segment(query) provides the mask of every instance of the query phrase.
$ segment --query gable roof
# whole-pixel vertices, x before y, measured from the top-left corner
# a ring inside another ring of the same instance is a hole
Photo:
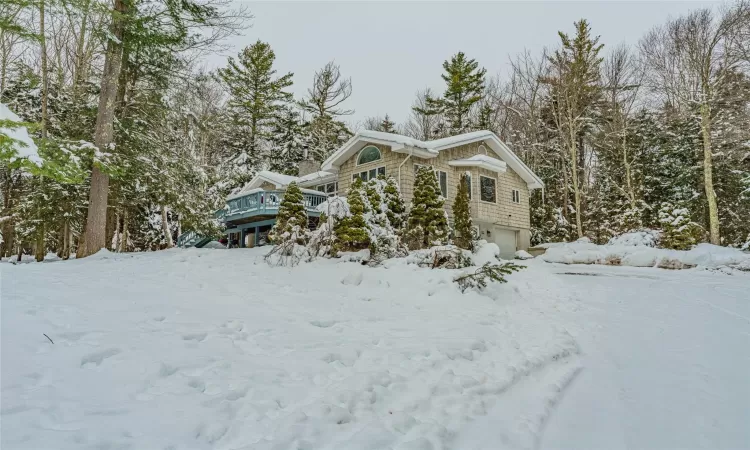
[[[530,189],[543,188],[545,183],[512,152],[510,148],[491,131],[476,131],[445,138],[429,141],[423,141],[401,135],[368,130],[361,130],[322,163],[322,170],[331,170],[338,167],[369,143],[388,145],[392,151],[426,159],[434,158],[442,151],[458,146],[482,141],[486,144],[497,154],[499,158],[514,170],[527,184]]]

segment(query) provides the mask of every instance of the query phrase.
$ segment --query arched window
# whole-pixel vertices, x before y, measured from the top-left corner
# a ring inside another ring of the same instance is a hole
[[[371,145],[365,147],[360,153],[357,160],[357,164],[360,165],[382,159],[381,152],[377,147]]]

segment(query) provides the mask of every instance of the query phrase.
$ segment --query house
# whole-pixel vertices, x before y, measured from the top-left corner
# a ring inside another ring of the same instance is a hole
[[[545,187],[543,182],[491,131],[478,131],[431,141],[422,141],[395,134],[365,130],[357,133],[318,167],[307,160],[300,168],[302,176],[295,177],[262,171],[238,193],[229,197],[222,214],[230,235],[239,235],[241,245],[254,245],[261,242],[273,223],[280,199],[286,186],[295,180],[302,189],[311,221],[315,222],[319,214],[315,209],[328,195],[345,194],[354,178],[358,177],[366,181],[379,175],[392,176],[397,180],[407,206],[412,198],[415,174],[420,165],[434,169],[442,194],[446,198],[445,209],[451,221],[452,207],[461,175],[468,175],[472,219],[482,238],[498,244],[504,257],[512,257],[516,250],[528,248],[530,239],[530,218],[529,197],[532,190]]]

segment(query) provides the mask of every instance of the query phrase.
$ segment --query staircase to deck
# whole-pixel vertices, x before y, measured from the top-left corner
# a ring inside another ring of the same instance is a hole
[[[188,231],[179,236],[177,240],[177,246],[182,248],[186,248],[193,247],[200,248],[204,246],[208,243],[212,241],[212,238],[203,236],[193,231]]]

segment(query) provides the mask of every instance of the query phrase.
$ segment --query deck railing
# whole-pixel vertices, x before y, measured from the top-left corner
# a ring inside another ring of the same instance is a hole
[[[250,193],[228,200],[225,208],[215,213],[216,218],[223,222],[237,216],[249,213],[255,213],[255,215],[270,214],[276,214],[284,196],[284,191],[278,190],[268,190]],[[303,202],[308,212],[315,212],[317,207],[327,199],[326,193],[315,194],[307,193],[303,193]]]

